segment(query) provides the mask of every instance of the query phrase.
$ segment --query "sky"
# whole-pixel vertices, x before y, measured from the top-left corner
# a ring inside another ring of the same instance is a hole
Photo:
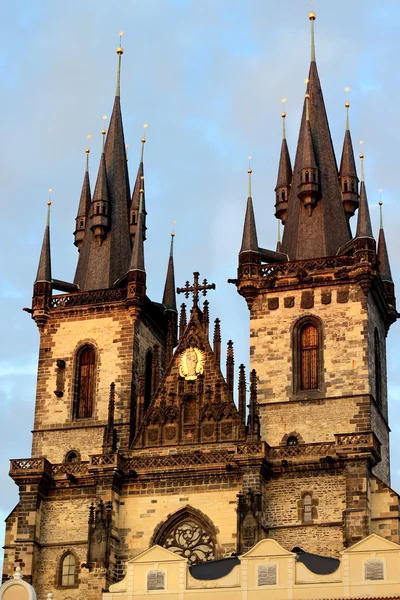
[[[1,264],[0,271],[1,333],[0,356],[0,521],[4,520],[17,502],[17,488],[8,475],[9,459],[30,457],[39,337],[36,325],[22,308],[30,306],[45,221],[48,188],[52,188],[51,244],[53,278],[72,281],[78,255],[72,237],[85,167],[87,135],[91,133],[90,174],[93,191],[101,148],[102,115],[111,115],[116,81],[118,33],[123,30],[121,101],[132,183],[138,166],[143,123],[148,123],[145,161],[147,223],[146,260],[148,295],[154,300],[161,301],[167,265],[171,229],[175,220],[175,254],[176,284],[182,286],[195,270],[217,286],[209,295],[211,318],[221,317],[223,341],[234,340],[236,364],[249,362],[249,316],[245,301],[226,280],[235,277],[247,194],[247,156],[252,155],[252,190],[260,246],[272,249],[276,246],[277,222],[274,216],[275,188],[281,140],[281,99],[285,96],[287,139],[293,162],[310,56],[309,4],[308,0],[145,0],[119,0],[117,4],[100,0],[37,1],[1,0],[0,41],[0,144]],[[345,86],[350,87],[350,126],[357,155],[361,138],[364,142],[366,184],[375,235],[379,228],[378,189],[382,189],[385,228],[394,279],[400,282],[400,221],[398,144],[400,92],[400,72],[398,67],[400,6],[397,0],[314,0],[317,62],[338,163],[345,129]],[[387,339],[393,487],[400,491],[400,327],[394,324]]]

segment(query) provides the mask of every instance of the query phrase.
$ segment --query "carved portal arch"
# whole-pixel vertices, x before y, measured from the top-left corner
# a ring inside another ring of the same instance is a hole
[[[218,559],[221,553],[217,541],[217,530],[211,520],[199,510],[190,506],[186,506],[175,513],[167,517],[166,521],[159,524],[151,540],[151,545],[159,545],[172,551],[188,560],[191,565]]]

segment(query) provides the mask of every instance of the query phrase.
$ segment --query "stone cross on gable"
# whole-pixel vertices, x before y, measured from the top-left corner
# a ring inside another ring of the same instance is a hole
[[[186,298],[188,298],[190,293],[193,293],[193,308],[197,308],[198,306],[199,292],[202,292],[203,296],[206,296],[208,290],[215,290],[216,287],[214,283],[209,285],[205,278],[199,285],[199,272],[193,272],[194,280],[191,286],[187,280],[185,286],[181,288],[177,288],[177,293],[184,293]]]

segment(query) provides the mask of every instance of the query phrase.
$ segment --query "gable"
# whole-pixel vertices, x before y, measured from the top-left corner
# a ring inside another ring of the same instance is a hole
[[[264,558],[269,556],[296,557],[295,553],[289,551],[284,548],[276,541],[268,538],[260,541],[250,550],[246,553],[242,555],[242,559],[249,558]]]
[[[396,551],[400,552],[400,545],[394,543],[374,533],[360,541],[355,544],[348,549],[341,552],[343,555],[347,554],[351,554],[361,552],[388,551]]]
[[[241,424],[239,414],[233,400],[233,392],[229,387],[222,374],[219,361],[210,344],[208,336],[208,322],[200,309],[193,309],[192,314],[165,374],[161,381],[146,413],[142,415],[140,426],[133,444],[134,447],[160,447],[203,442],[240,441],[244,436],[244,428]]]
[[[128,564],[138,564],[158,562],[182,562],[186,563],[188,561],[186,559],[171,551],[158,545],[154,545],[143,552],[129,561],[128,560]]]

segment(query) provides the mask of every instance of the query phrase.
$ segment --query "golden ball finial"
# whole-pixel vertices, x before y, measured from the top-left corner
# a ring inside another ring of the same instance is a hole
[[[175,237],[175,232],[173,231],[172,230],[171,237]]]
[[[305,95],[305,99],[309,99],[310,97],[310,96],[307,92]]]
[[[350,103],[347,101],[346,100],[345,107],[348,108],[350,107]]]
[[[104,135],[106,134],[106,130],[104,129],[103,128],[101,132],[103,136]]]
[[[124,52],[123,48],[120,46],[116,49],[116,53],[119,55],[122,55]]]
[[[52,204],[50,200],[48,202],[47,200],[47,205],[50,206]]]
[[[383,204],[383,202],[381,201],[379,201],[379,206],[382,206]]]
[[[249,175],[250,174],[252,173],[252,169],[249,168],[247,171]]]
[[[146,138],[144,137],[142,137],[141,142],[144,143],[146,142]]]
[[[283,111],[281,115],[283,119],[284,118],[286,117],[286,113],[284,112]]]
[[[359,157],[361,158],[359,159],[364,159],[364,154],[362,153],[360,153]]]
[[[88,148],[87,147],[85,151],[87,155],[88,154],[90,153],[90,149]]]
[[[314,21],[316,20],[316,15],[314,11],[311,11],[309,14],[309,20]]]
[[[144,193],[144,189],[142,188],[140,188],[139,193],[142,194]]]

